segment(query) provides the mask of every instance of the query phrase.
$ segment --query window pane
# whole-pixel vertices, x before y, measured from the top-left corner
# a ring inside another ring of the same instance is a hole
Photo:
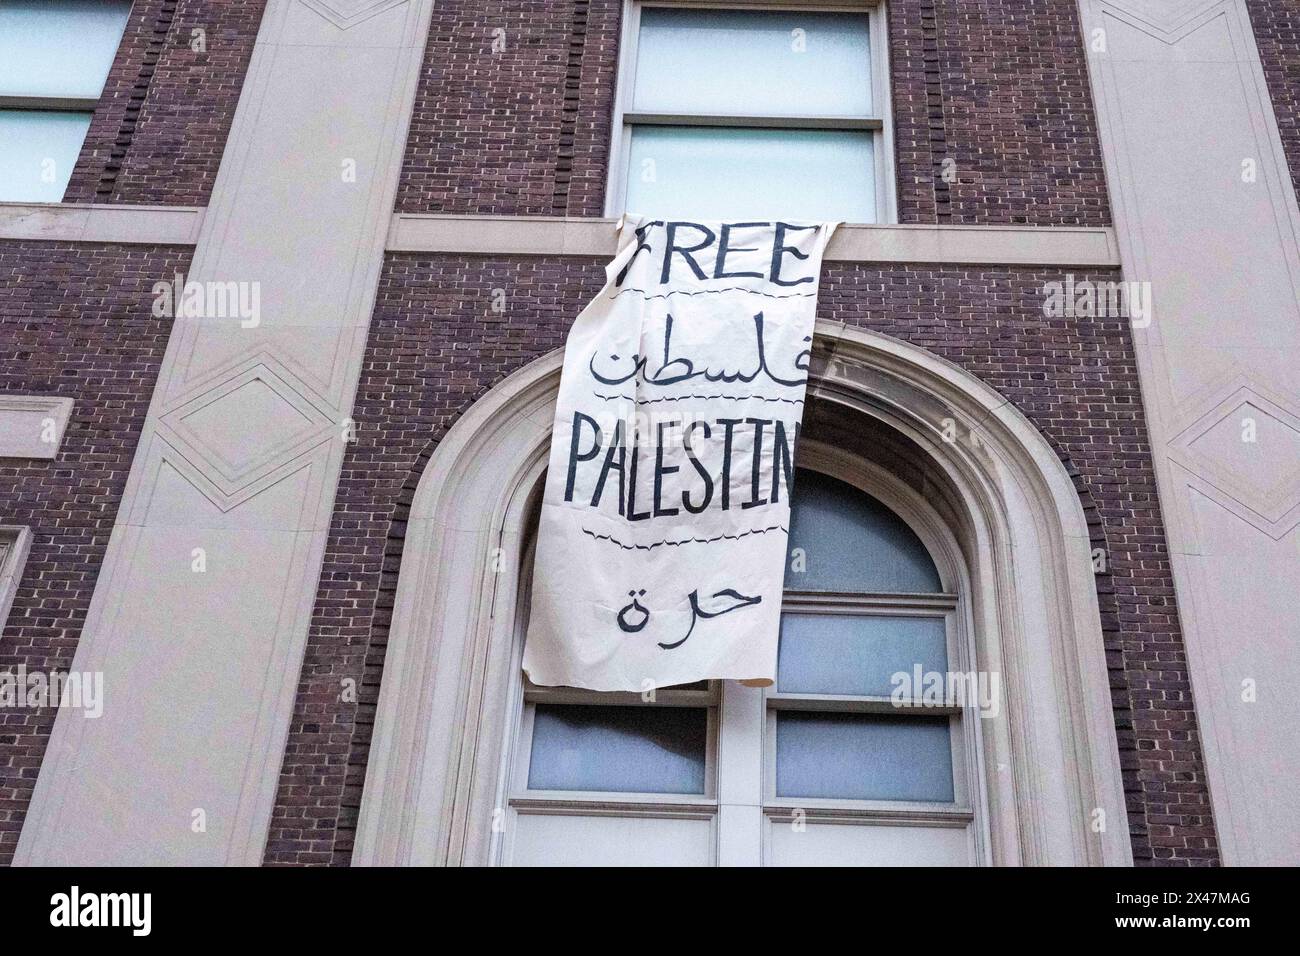
[[[628,212],[659,218],[705,220],[775,219],[875,221],[872,134],[863,131],[637,126],[632,131],[626,202]]]
[[[528,784],[530,790],[577,790],[700,794],[704,793],[707,731],[707,710],[698,708],[561,705],[541,704],[536,706]]]
[[[25,202],[57,202],[61,201],[91,119],[91,113],[54,111],[0,110],[0,201]]]
[[[879,716],[825,713],[800,713],[781,711],[777,713],[776,754],[777,796],[794,797],[952,802],[954,798],[949,722],[947,718]]]
[[[642,10],[633,108],[646,111],[778,115],[870,115],[871,108],[868,15],[785,11],[734,11],[646,8]]]
[[[947,665],[944,619],[931,617],[783,613],[778,666],[778,690],[787,693],[888,696],[895,690],[890,678],[901,671],[911,679],[916,664],[926,671],[946,673]]]
[[[6,0],[0,7],[0,94],[26,96],[60,96],[95,98],[100,94],[121,38],[131,4],[122,0]]]
[[[905,522],[874,498],[840,480],[805,469],[797,469],[792,499],[792,519],[789,548],[802,549],[798,561],[788,561],[785,585],[787,589],[862,592],[891,592],[934,593],[943,591],[938,572],[925,546]]]

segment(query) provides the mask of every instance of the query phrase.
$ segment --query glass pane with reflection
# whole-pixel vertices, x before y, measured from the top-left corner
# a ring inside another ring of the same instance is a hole
[[[935,593],[943,591],[938,571],[924,544],[903,520],[875,498],[835,478],[806,469],[797,469],[792,497],[792,511],[789,547],[792,558],[787,564],[785,587],[793,590],[904,593]]]
[[[35,110],[0,110],[0,201],[17,202],[61,202],[91,120],[91,113]]]
[[[872,111],[868,14],[788,11],[680,9],[648,7],[641,10],[633,108],[640,111],[741,114],[867,116]]]
[[[898,685],[893,676],[903,674],[911,685],[917,665],[924,672],[947,672],[946,624],[941,617],[786,612],[782,616],[778,664],[778,690],[787,693],[888,697]]]
[[[528,783],[529,790],[574,790],[658,793],[704,794],[707,742],[707,710],[703,708],[536,704]]]
[[[89,98],[97,98],[101,92],[121,39],[131,6],[129,0],[5,0],[0,5],[0,95]]]
[[[776,720],[776,793],[781,797],[937,802],[954,802],[949,718],[943,717],[920,717],[779,711]]]
[[[630,213],[669,219],[706,220],[766,220],[778,218],[868,223],[876,221],[872,133],[866,131],[638,125],[632,131],[625,206]]]

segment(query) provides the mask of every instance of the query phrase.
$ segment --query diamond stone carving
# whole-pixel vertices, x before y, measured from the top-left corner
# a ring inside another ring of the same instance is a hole
[[[367,19],[372,16],[406,2],[408,0],[300,0],[308,7],[312,9],[341,29],[346,29]]]

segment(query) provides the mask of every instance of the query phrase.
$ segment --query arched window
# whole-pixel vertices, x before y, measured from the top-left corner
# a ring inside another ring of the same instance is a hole
[[[363,865],[603,862],[731,864],[833,863],[1130,864],[1131,857],[1086,519],[1068,473],[1051,446],[1006,399],[965,372],[922,350],[879,334],[818,322],[805,412],[779,681],[771,690],[712,684],[664,689],[653,699],[523,686],[520,667],[531,568],[529,540],[542,490],[561,366],[558,351],[512,374],[471,407],[436,447],[401,525],[403,554],[352,861]],[[1000,679],[980,711],[927,697],[926,678],[944,672]],[[895,678],[906,664],[920,665],[924,708],[894,707]]]
[[[965,755],[976,751],[973,718],[949,699],[922,701],[925,679],[943,683],[953,663],[968,658],[957,570],[940,566],[907,520],[870,493],[826,472],[800,467],[796,478],[776,687],[764,690],[718,681],[662,690],[651,697],[525,686],[497,859],[506,865],[557,864],[707,865],[721,863],[785,865],[968,864],[976,861],[978,844]]]

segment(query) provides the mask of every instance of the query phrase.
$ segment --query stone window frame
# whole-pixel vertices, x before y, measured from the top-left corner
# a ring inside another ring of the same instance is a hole
[[[0,631],[5,627],[30,550],[32,535],[30,527],[15,525],[0,525]]]
[[[1066,468],[1030,422],[999,394],[963,370],[923,350],[877,333],[819,321],[808,396],[844,413],[875,418],[922,448],[936,477],[954,490],[946,520],[960,538],[969,569],[978,666],[1001,673],[1006,706],[981,729],[989,838],[988,861],[996,865],[1131,865],[1132,858],[1086,519]],[[555,352],[510,375],[466,412],[440,443],[423,474],[412,505],[353,859],[357,865],[486,865],[492,863],[514,730],[511,704],[522,688],[514,651],[522,612],[517,578],[548,452],[563,353]],[[943,439],[954,428],[959,440]]]
[[[625,213],[627,165],[630,160],[632,127],[639,124],[674,125],[726,125],[750,128],[778,128],[792,126],[830,130],[865,129],[873,131],[873,145],[876,219],[871,225],[888,225],[898,223],[896,176],[895,170],[892,91],[890,85],[887,7],[885,0],[727,0],[623,0],[618,65],[606,188],[606,216],[617,219]],[[865,118],[827,117],[803,117],[796,120],[780,116],[642,112],[633,110],[631,100],[634,86],[641,11],[646,6],[730,10],[772,10],[809,12],[865,13],[869,16],[870,72],[873,117]]]

